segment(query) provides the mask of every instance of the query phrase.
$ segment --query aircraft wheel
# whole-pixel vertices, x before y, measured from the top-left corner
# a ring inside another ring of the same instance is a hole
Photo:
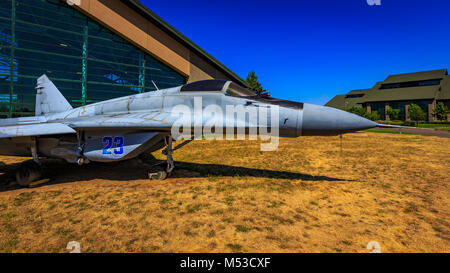
[[[30,162],[26,162],[21,165],[16,173],[16,180],[19,185],[25,187],[29,186],[30,183],[40,178],[42,174],[41,168],[36,162],[32,161]]]
[[[148,176],[150,180],[163,180],[167,178],[168,174],[162,166],[156,166],[149,170],[148,172]]]

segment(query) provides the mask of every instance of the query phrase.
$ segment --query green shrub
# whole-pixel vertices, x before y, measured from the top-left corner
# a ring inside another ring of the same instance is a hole
[[[381,121],[379,122],[383,124],[394,125],[402,125],[404,121],[400,120],[392,120],[388,121]]]
[[[371,113],[367,113],[365,117],[366,118],[374,121],[379,120],[380,120],[380,114],[376,111],[372,111]]]
[[[348,112],[356,114],[360,116],[363,116],[364,117],[367,113],[365,109],[361,107],[352,107],[346,110],[348,111]]]
[[[432,122],[425,122],[423,123],[431,124],[435,124],[439,125],[437,124],[446,125],[450,125],[450,122],[448,121],[434,121]],[[418,122],[421,123],[423,122]]]
[[[404,121],[402,124],[402,126],[416,126],[416,122],[414,121]]]
[[[357,107],[353,107],[348,109],[347,110],[347,111],[358,115],[371,120],[379,120],[380,118],[380,116],[377,111],[372,111],[371,113],[367,113],[367,112],[365,108]]]
[[[434,110],[433,111],[433,115],[439,120],[441,120],[446,121],[449,113],[450,113],[450,111],[447,106],[445,106],[443,102],[438,102]]]
[[[400,109],[398,109],[388,108],[386,112],[387,112],[387,115],[389,115],[390,119],[394,120],[398,120],[399,119]]]
[[[416,122],[416,126],[417,126],[419,121],[427,119],[426,118],[426,114],[424,110],[418,105],[414,104],[411,104],[409,107],[409,111],[410,119]]]

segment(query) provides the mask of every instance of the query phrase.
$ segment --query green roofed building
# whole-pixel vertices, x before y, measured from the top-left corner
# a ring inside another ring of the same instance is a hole
[[[353,107],[362,107],[362,101],[361,99],[366,93],[369,89],[359,89],[357,90],[353,90],[344,95],[337,95],[325,105],[327,106],[342,109],[349,109]]]
[[[353,107],[364,107],[368,112],[377,111],[380,115],[381,119],[385,120],[389,120],[389,116],[385,114],[389,108],[400,109],[399,119],[405,120],[409,120],[408,113],[408,107],[412,104],[418,104],[427,114],[428,121],[434,121],[433,110],[438,102],[442,102],[448,107],[450,107],[450,78],[447,69],[436,70],[403,74],[391,75],[381,82],[377,82],[371,89],[353,90],[344,95],[337,95],[325,105],[340,109],[347,110]]]

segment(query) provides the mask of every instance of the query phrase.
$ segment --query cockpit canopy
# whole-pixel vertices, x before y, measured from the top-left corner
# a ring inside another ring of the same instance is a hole
[[[267,104],[276,105],[283,107],[295,109],[303,109],[303,103],[284,100],[271,97],[270,94],[257,95],[253,92],[233,82],[220,79],[212,79],[210,80],[206,80],[198,81],[183,85],[180,90],[180,92],[221,92],[228,96],[241,97],[245,97],[246,99],[255,101]]]
[[[233,82],[220,79],[213,79],[207,80],[198,81],[186,84],[181,87],[180,92],[211,92],[211,91],[222,92],[226,95],[241,97],[253,96],[257,95],[253,92]]]

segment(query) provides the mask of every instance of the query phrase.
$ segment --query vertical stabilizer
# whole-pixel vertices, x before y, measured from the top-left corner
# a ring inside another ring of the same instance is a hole
[[[45,74],[37,79],[36,91],[37,90],[36,98],[36,102],[35,115],[37,116],[67,111],[73,109],[69,103],[48,77]]]

